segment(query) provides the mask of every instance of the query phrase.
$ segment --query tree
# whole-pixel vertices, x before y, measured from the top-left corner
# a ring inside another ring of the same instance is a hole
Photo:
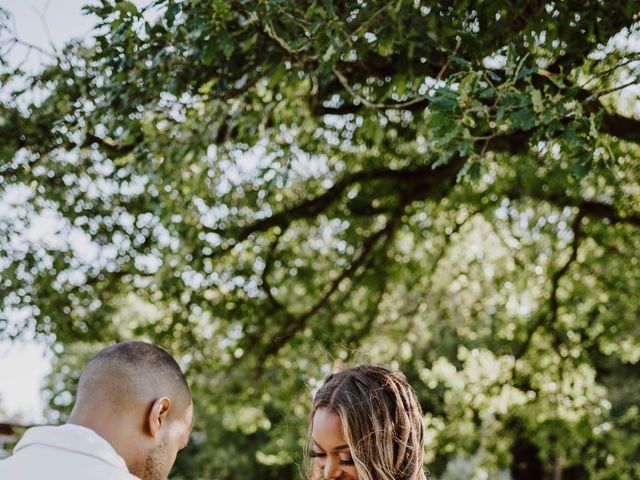
[[[638,259],[640,122],[632,95],[640,65],[638,13],[634,3],[602,0],[539,2],[354,1],[340,2],[159,0],[140,10],[129,1],[104,1],[86,9],[100,19],[90,43],[72,43],[21,91],[10,87],[21,72],[5,71],[0,130],[1,190],[14,209],[3,216],[0,325],[52,337],[66,348],[59,368],[107,340],[144,337],[168,346],[187,366],[197,401],[197,436],[176,470],[184,478],[296,478],[311,389],[335,364],[367,359],[402,369],[416,388],[426,413],[428,468],[449,479],[462,461],[476,474],[509,469],[515,478],[636,478],[640,469],[635,443],[627,441],[640,420],[632,394],[638,392]],[[53,218],[58,231],[35,241],[31,223]],[[52,382],[52,400],[71,386]]]

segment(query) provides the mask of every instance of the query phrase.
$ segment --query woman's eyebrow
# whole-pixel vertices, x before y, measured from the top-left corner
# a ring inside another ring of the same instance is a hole
[[[331,449],[334,451],[347,449],[351,448],[346,444],[342,444],[344,445],[340,445],[333,448]],[[313,440],[313,442],[319,449],[323,449],[321,448],[317,441]]]

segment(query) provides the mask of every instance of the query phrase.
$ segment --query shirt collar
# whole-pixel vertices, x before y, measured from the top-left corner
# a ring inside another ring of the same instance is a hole
[[[34,427],[26,431],[22,438],[16,445],[14,453],[33,445],[43,445],[75,452],[93,457],[110,464],[115,467],[126,472],[129,471],[123,458],[119,456],[111,444],[105,439],[89,428],[74,424],[66,424],[59,426],[48,426]]]

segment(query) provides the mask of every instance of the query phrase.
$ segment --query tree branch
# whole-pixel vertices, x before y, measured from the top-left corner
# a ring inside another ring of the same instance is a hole
[[[393,103],[376,103],[368,100],[353,90],[345,76],[334,67],[333,71],[336,76],[343,87],[353,98],[368,108],[373,109],[405,109],[412,106],[417,105],[421,106],[428,102],[429,97],[425,95],[417,97],[409,101]]]
[[[565,195],[555,194],[553,195],[535,195],[535,197],[549,202],[559,206],[577,207],[584,216],[606,220],[613,224],[630,224],[636,226],[640,226],[640,213],[633,212],[628,214],[620,214],[613,206],[600,202],[585,200],[575,200]]]
[[[605,113],[602,118],[601,129],[602,132],[610,135],[622,140],[635,143],[640,143],[640,120],[629,118],[613,113]]]
[[[362,247],[359,254],[348,267],[344,269],[338,277],[334,280],[326,291],[314,305],[301,315],[290,319],[290,322],[283,324],[278,335],[276,335],[271,343],[263,351],[261,357],[261,362],[274,355],[283,347],[294,334],[302,330],[306,327],[308,320],[324,307],[331,297],[339,287],[341,283],[360,268],[365,262],[374,249],[377,243],[384,238],[389,240],[399,223],[398,216],[392,215],[385,226],[372,234],[362,243]],[[386,246],[389,242],[385,241],[382,246]]]
[[[453,236],[457,234],[468,221],[487,207],[478,202],[479,207],[468,213],[470,214],[460,222],[455,222],[455,226],[449,232],[445,231],[443,238],[443,246],[433,261],[429,270],[421,276],[429,280],[427,285],[420,289],[430,294],[433,286],[433,279],[441,261],[445,258],[452,240]],[[416,304],[406,311],[406,309],[399,314],[399,318],[405,316],[409,318],[406,333],[408,334],[417,328],[415,315],[417,314],[420,307],[426,300],[426,295],[423,295],[416,300]]]
[[[271,311],[282,309],[286,310],[285,306],[275,298],[272,292],[272,288],[268,279],[268,276],[272,268],[274,260],[275,252],[279,244],[281,238],[284,233],[284,230],[280,230],[276,235],[270,246],[265,259],[265,266],[262,273],[261,278],[263,289],[272,305]]]
[[[339,199],[347,188],[355,184],[377,180],[386,180],[397,184],[400,192],[411,190],[415,195],[420,194],[437,197],[449,188],[455,181],[458,172],[465,162],[458,157],[454,157],[444,166],[434,169],[429,165],[417,168],[410,168],[399,170],[395,170],[388,168],[379,168],[353,173],[339,180],[330,188],[321,194],[270,216],[241,227],[237,230],[221,228],[208,228],[208,230],[240,243],[254,233],[268,230],[276,226],[285,228],[297,219],[314,217],[324,211],[338,199]]]
[[[555,331],[555,327],[557,323],[558,312],[559,308],[558,291],[560,280],[568,271],[572,263],[576,260],[578,250],[582,236],[580,226],[585,214],[580,210],[572,223],[572,227],[574,235],[571,247],[571,253],[569,258],[551,277],[551,285],[549,301],[549,309],[547,313],[541,313],[528,330],[524,341],[518,349],[515,355],[515,359],[520,359],[525,355],[529,348],[534,335],[544,324]],[[556,344],[557,337],[557,332],[554,336]]]

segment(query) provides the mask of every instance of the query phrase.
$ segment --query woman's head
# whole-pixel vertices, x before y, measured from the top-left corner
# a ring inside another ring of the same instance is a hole
[[[362,365],[329,375],[315,397],[310,418],[310,446],[313,459],[312,476],[330,479],[334,478],[366,480],[424,480],[423,463],[423,430],[421,410],[414,392],[402,374],[372,365]]]

